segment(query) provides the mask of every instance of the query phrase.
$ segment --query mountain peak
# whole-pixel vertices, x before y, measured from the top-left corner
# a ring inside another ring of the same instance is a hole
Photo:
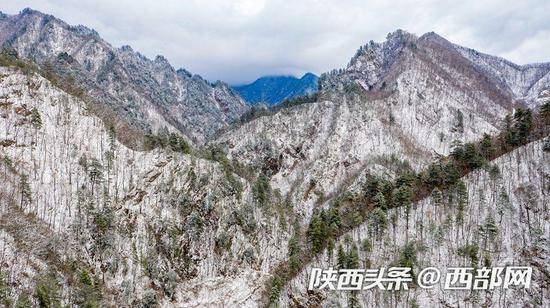
[[[142,132],[155,131],[163,127],[168,127],[185,135],[191,140],[202,143],[219,129],[226,126],[248,110],[248,106],[236,95],[230,91],[221,91],[197,75],[190,78],[184,78],[187,74],[175,70],[164,56],[158,55],[152,61],[127,45],[117,48],[100,38],[96,31],[80,25],[72,26],[52,16],[30,9],[25,9],[19,14],[0,20],[0,44],[15,49],[23,59],[36,62],[39,66],[57,59],[70,64],[62,73],[78,77],[79,86],[94,94],[93,99],[104,108],[116,114],[118,120],[123,121]],[[96,38],[90,40],[90,35]]]
[[[415,41],[418,37],[414,34],[401,29],[398,29],[394,31],[387,34],[386,39],[387,42],[404,42]]]
[[[28,7],[21,10],[20,15],[39,15],[43,16],[47,14],[45,14],[39,11],[32,9]]]
[[[264,76],[247,85],[235,86],[234,89],[248,102],[252,104],[262,103],[266,103],[269,105],[276,105],[287,99],[293,98],[297,96],[313,93],[317,91],[318,76],[308,72],[299,79],[293,76]]]
[[[300,79],[301,80],[308,80],[317,79],[318,77],[318,76],[310,72],[308,72],[304,74]]]

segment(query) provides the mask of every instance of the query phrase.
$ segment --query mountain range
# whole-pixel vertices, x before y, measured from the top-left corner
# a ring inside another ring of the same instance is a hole
[[[72,26],[52,16],[26,8],[20,14],[0,16],[0,182],[0,299],[5,306],[172,307],[234,306],[329,307],[355,305],[362,307],[507,306],[549,306],[548,269],[550,233],[548,217],[550,165],[550,63],[520,65],[452,43],[433,32],[419,36],[399,29],[389,34],[384,42],[369,42],[359,48],[347,66],[320,75],[313,100],[284,106],[246,121],[236,121],[252,109],[238,93],[222,81],[213,84],[182,69],[174,69],[162,55],[151,61],[128,46],[115,48],[85,26]],[[533,268],[531,288],[455,291],[414,287],[404,292],[308,290],[310,269],[336,267],[382,268],[397,265],[413,266],[414,272],[431,265],[439,268],[526,265]],[[268,78],[245,92],[270,104],[299,92]]]
[[[85,95],[94,101],[94,105],[103,112],[115,112],[114,116],[122,119],[131,127],[141,132],[154,133],[165,127],[171,131],[179,131],[191,142],[201,144],[218,129],[238,118],[240,114],[246,111],[248,106],[228,85],[222,82],[211,84],[199,76],[190,73],[184,69],[174,69],[163,56],[157,56],[154,60],[148,59],[128,46],[115,48],[101,38],[95,31],[83,26],[71,26],[52,16],[29,9],[24,9],[20,14],[10,16],[4,15],[0,22],[0,44],[14,49],[21,58],[33,59],[40,67],[49,66],[61,77],[74,81]],[[139,146],[139,141],[130,140],[135,143]]]
[[[270,76],[262,77],[249,84],[232,87],[240,94],[240,96],[251,104],[264,103],[270,106],[276,105],[286,100],[291,99],[297,96],[301,96],[316,93],[318,88],[318,77],[311,73],[306,73],[300,79],[292,76]]]

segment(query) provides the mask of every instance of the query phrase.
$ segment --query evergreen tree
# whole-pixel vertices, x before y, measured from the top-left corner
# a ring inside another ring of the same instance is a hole
[[[486,238],[486,240],[494,240],[496,236],[498,233],[498,228],[496,224],[495,220],[492,215],[488,215],[483,226],[482,227],[482,231],[484,234]]]
[[[414,182],[417,177],[417,176],[414,171],[410,169],[403,170],[399,177],[395,180],[395,185],[398,186],[411,186]]]
[[[464,147],[463,161],[462,162],[467,166],[471,168],[478,168],[482,166],[484,162],[483,158],[477,150],[475,144],[471,143],[467,143]]]
[[[403,248],[400,254],[399,259],[399,266],[413,268],[417,261],[416,252],[415,246],[413,242],[408,242]]]
[[[164,127],[158,131],[157,138],[158,145],[159,145],[163,148],[165,148],[169,143],[169,137],[170,135],[168,129],[165,127]]]
[[[443,168],[443,173],[444,175],[443,180],[443,184],[446,185],[451,185],[455,183],[460,177],[460,174],[454,162],[452,161],[448,161]]]
[[[335,246],[335,244],[334,239],[330,238],[328,240],[327,247],[327,251],[329,258],[332,258]]]
[[[11,307],[11,301],[9,297],[9,286],[6,281],[4,273],[0,269],[0,304],[1,304],[7,307]]]
[[[456,185],[457,199],[458,206],[457,207],[457,214],[456,219],[458,224],[462,224],[463,222],[464,215],[464,211],[467,206],[468,200],[468,194],[467,189],[465,183],[461,180],[459,180]]]
[[[383,210],[386,211],[387,209],[386,199],[384,195],[380,192],[378,192],[375,196],[373,200],[373,202],[374,206]]]
[[[299,269],[301,264],[300,255],[300,248],[298,238],[298,234],[295,233],[291,238],[289,241],[289,266],[290,270],[292,273],[296,273]]]
[[[443,182],[444,174],[442,166],[440,163],[434,163],[429,166],[427,171],[424,174],[423,178],[423,182],[431,186],[440,186]]]
[[[458,161],[462,161],[463,159],[464,152],[463,145],[462,141],[458,140],[454,140],[451,145],[452,148],[451,153],[451,157]]]
[[[512,145],[516,143],[515,141],[516,139],[515,133],[513,129],[513,123],[512,118],[509,114],[507,115],[506,115],[504,119],[503,132],[503,138],[504,140],[503,145]]]
[[[41,116],[39,112],[36,108],[32,108],[31,113],[31,124],[36,128],[41,128],[42,126],[42,121]]]
[[[327,211],[323,213],[327,228],[327,233],[329,234],[333,234],[338,231],[342,224],[342,222],[337,208],[332,208]]]
[[[357,291],[353,291],[349,294],[348,307],[351,308],[356,308],[360,307],[358,298],[357,297]]]
[[[494,154],[495,153],[495,149],[494,149],[491,136],[490,136],[486,133],[484,133],[483,138],[480,144],[480,152],[482,156],[486,159],[487,159],[491,158]]]
[[[362,242],[361,246],[361,250],[364,252],[368,252],[367,253],[372,251],[372,245],[369,239],[364,239]]]
[[[312,250],[314,254],[321,252],[326,239],[328,235],[327,228],[325,221],[321,218],[321,214],[320,216],[314,216],[311,221],[309,227],[307,234],[312,247]],[[324,214],[324,212],[321,213]]]
[[[190,153],[190,148],[186,141],[185,141],[183,137],[175,133],[170,133],[168,142],[172,151],[186,154]]]
[[[113,125],[109,125],[108,134],[110,146],[112,151],[114,151],[116,143],[116,133],[115,128]]]
[[[15,308],[28,308],[32,307],[32,303],[29,294],[25,291],[23,291],[18,297],[16,302],[15,304]]]
[[[367,200],[372,200],[380,191],[380,182],[378,178],[376,177],[371,176],[367,177],[366,182],[364,185],[364,190],[365,196]]]
[[[540,109],[540,116],[543,121],[544,125],[549,126],[550,124],[550,102],[547,102],[541,106]]]
[[[258,178],[254,185],[252,189],[254,199],[256,200],[258,204],[262,206],[267,205],[268,202],[270,198],[271,192],[271,188],[268,177],[262,173]]]
[[[525,141],[533,127],[533,122],[532,113],[530,109],[518,108],[514,114],[515,127],[514,127],[517,133],[517,137],[516,144]]]
[[[387,215],[385,211],[384,211],[380,208],[376,208],[370,213],[369,218],[369,223],[370,229],[373,233],[375,235],[379,235],[382,231],[386,229],[388,221],[387,220]]]
[[[395,189],[394,192],[393,196],[394,206],[408,206],[411,204],[412,198],[412,191],[409,185],[402,185]]]
[[[347,268],[351,269],[355,269],[359,268],[359,256],[357,247],[354,245],[353,244],[350,250],[347,259]]]
[[[102,168],[103,168],[101,164],[97,159],[93,158],[89,161],[88,170],[90,180],[93,184],[97,184],[101,182],[103,176],[102,172]]]
[[[432,192],[432,198],[436,206],[441,206],[442,202],[442,194],[441,190],[439,190],[436,186]]]
[[[347,256],[342,246],[340,245],[338,246],[337,259],[337,265],[338,269],[345,269],[348,262],[347,261]]]

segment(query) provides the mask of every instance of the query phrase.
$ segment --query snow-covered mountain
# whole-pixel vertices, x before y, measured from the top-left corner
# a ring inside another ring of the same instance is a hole
[[[0,45],[13,48],[21,58],[31,59],[43,67],[51,68],[60,74],[69,78],[83,90],[85,95],[117,114],[132,126],[146,132],[155,132],[164,127],[181,132],[191,141],[202,144],[219,129],[232,122],[248,109],[247,104],[226,84],[222,82],[211,84],[198,75],[194,75],[183,69],[175,70],[163,56],[158,56],[153,60],[148,59],[128,46],[115,48],[101,38],[95,31],[82,26],[71,26],[56,18],[30,9],[25,9],[19,14],[11,16],[3,15],[0,21]]]
[[[270,76],[262,77],[249,84],[237,86],[233,87],[246,101],[252,104],[263,103],[272,106],[280,103],[287,99],[291,99],[297,96],[308,95],[317,92],[318,86],[318,77],[311,73],[306,73],[300,79],[292,76]]]
[[[277,303],[281,306],[346,306],[352,296],[349,292],[329,293],[306,291],[309,267],[331,265],[337,261],[326,249],[303,260],[294,277],[273,289],[272,278],[288,263],[297,243],[301,251],[311,251],[311,243],[294,239],[306,237],[312,218],[322,210],[364,193],[365,183],[374,176],[392,181],[404,171],[421,171],[450,153],[454,142],[480,141],[484,134],[495,135],[502,131],[505,118],[515,107],[528,106],[535,112],[548,100],[548,64],[521,66],[454,45],[432,32],[419,37],[401,30],[388,35],[386,42],[363,45],[345,68],[321,75],[317,100],[282,108],[242,123],[228,125],[249,108],[223,83],[213,85],[182,70],[174,71],[162,57],[151,62],[126,46],[117,50],[86,28],[69,26],[54,18],[31,10],[0,18],[0,40],[16,51],[25,63],[3,52],[0,70],[0,201],[0,292],[3,305],[48,303],[83,306],[152,307],[199,307],[210,306],[255,307]],[[503,151],[501,156],[462,178],[467,194],[463,218],[459,221],[454,188],[440,192],[446,202],[432,195],[405,208],[388,208],[388,227],[373,237],[369,217],[357,215],[356,227],[334,241],[348,251],[355,247],[368,247],[357,254],[362,267],[389,266],[411,242],[416,246],[414,267],[470,264],[475,253],[478,266],[489,260],[494,267],[510,264],[534,266],[532,290],[450,293],[417,289],[404,293],[361,293],[354,297],[359,306],[517,306],[522,304],[548,306],[548,245],[550,234],[548,217],[549,157],[547,136]],[[142,130],[167,127],[172,133],[164,145],[148,151],[129,147],[110,117],[94,109],[89,97],[117,110],[117,122],[131,123]],[[499,223],[494,240],[488,243],[478,231],[491,217]],[[73,76],[77,85],[85,85],[86,96],[59,83],[58,76]],[[179,133],[197,142],[191,150],[181,151]],[[465,246],[475,243],[480,247],[473,253],[462,254]],[[35,60],[42,68],[28,69]]]

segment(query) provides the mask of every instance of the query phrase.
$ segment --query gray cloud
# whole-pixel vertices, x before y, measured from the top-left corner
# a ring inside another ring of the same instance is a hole
[[[163,53],[175,67],[182,67],[211,80],[221,79],[231,83],[247,82],[262,75],[277,74],[301,75],[308,70],[318,74],[334,68],[343,67],[359,46],[370,40],[382,41],[387,33],[399,28],[418,34],[434,31],[455,43],[506,58],[519,64],[550,61],[550,19],[546,16],[550,9],[550,1],[543,0],[511,1],[483,1],[475,0],[453,1],[403,1],[317,0],[295,1],[269,0],[207,1],[194,0],[182,1],[140,1],[82,0],[78,1],[60,0],[10,1],[0,0],[0,10],[14,15],[26,6],[51,14],[72,24],[82,24],[97,30],[101,36],[115,46],[130,45],[150,58]]]

